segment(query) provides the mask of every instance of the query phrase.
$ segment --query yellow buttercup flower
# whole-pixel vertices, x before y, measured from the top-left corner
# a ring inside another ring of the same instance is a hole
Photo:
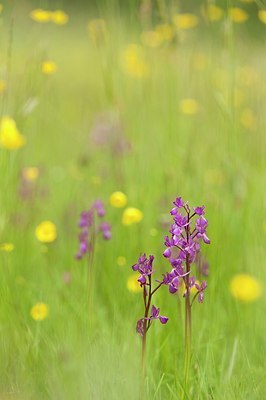
[[[158,47],[162,44],[163,40],[163,36],[157,31],[146,31],[141,33],[141,40],[144,45],[148,47],[154,48]]]
[[[121,267],[126,265],[126,258],[123,256],[119,256],[116,261],[118,266],[119,266]]]
[[[118,208],[123,208],[127,203],[127,196],[123,193],[119,191],[115,191],[117,192],[112,193],[109,199],[111,206]]]
[[[9,243],[8,242],[0,244],[0,250],[7,252],[11,252],[13,251],[15,246],[14,245],[13,243]]]
[[[266,24],[266,10],[259,10],[258,13],[258,17],[261,22],[265,24]]]
[[[143,212],[138,209],[133,207],[129,207],[125,209],[122,216],[122,224],[126,225],[127,226],[137,223],[141,222],[143,218]]]
[[[3,147],[10,150],[15,150],[25,145],[26,140],[24,136],[19,132],[17,128],[16,123],[13,119],[7,116],[4,116],[0,121],[0,147]]]
[[[138,276],[134,273],[128,277],[127,284],[127,288],[130,292],[134,293],[138,293],[142,292],[142,287],[141,289],[140,284],[137,279],[138,279]]]
[[[49,314],[49,310],[48,305],[42,302],[40,302],[36,304],[31,308],[30,313],[31,317],[36,321],[41,321],[45,319]]]
[[[243,23],[248,20],[249,16],[247,12],[244,9],[236,7],[233,7],[228,9],[228,13],[229,17],[233,22],[238,23]]]
[[[194,115],[198,113],[198,109],[199,109],[198,103],[195,99],[189,98],[188,98],[180,101],[180,108],[181,112],[187,115]]]
[[[205,14],[208,20],[213,22],[218,21],[222,19],[224,14],[224,10],[221,8],[213,4],[210,4],[206,6]]]
[[[243,302],[249,303],[254,301],[261,297],[262,291],[262,286],[260,282],[258,280],[247,274],[238,274],[233,277],[233,278],[230,283],[229,287],[231,293],[234,298]]]
[[[6,84],[4,80],[0,80],[0,94],[4,92],[6,88]]]
[[[46,75],[50,75],[54,74],[57,70],[57,66],[56,63],[50,60],[48,60],[43,62],[41,67],[42,71],[42,73]]]
[[[36,227],[35,234],[38,240],[43,243],[49,243],[54,241],[57,237],[57,232],[55,224],[50,221],[44,221],[41,223]]]
[[[167,24],[160,24],[156,26],[156,30],[161,36],[164,42],[170,42],[174,37],[174,30],[171,25]]]
[[[144,54],[143,49],[141,46],[135,44],[131,44],[127,46],[127,48],[123,51],[122,56],[122,66],[125,72],[132,77],[137,78],[141,78],[145,77],[149,75],[149,67],[144,58]]]
[[[22,175],[24,179],[30,182],[36,181],[39,175],[39,169],[36,167],[24,167],[22,171]]]
[[[190,293],[193,297],[197,292],[198,294],[198,290],[195,285],[190,288]],[[183,294],[186,292],[186,285],[184,281],[182,279],[180,287],[181,286],[182,295]],[[197,280],[196,279],[195,283],[200,286],[202,284]]]
[[[51,19],[51,12],[46,10],[40,9],[35,9],[31,11],[30,16],[34,21],[41,23],[46,23],[50,21]]]
[[[51,12],[51,21],[53,22],[57,25],[63,25],[67,23],[69,19],[69,17],[64,11],[60,10],[55,10],[57,11]]]
[[[196,15],[188,13],[184,14],[178,14],[173,16],[173,22],[177,29],[189,29],[193,28],[198,25],[198,18]]]

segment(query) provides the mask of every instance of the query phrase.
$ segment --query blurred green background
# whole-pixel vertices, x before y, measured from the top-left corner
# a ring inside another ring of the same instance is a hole
[[[169,214],[174,198],[181,196],[195,206],[205,204],[209,223],[208,234],[213,242],[202,251],[210,266],[205,303],[193,305],[193,357],[187,398],[225,400],[266,398],[265,375],[265,237],[266,233],[265,200],[265,25],[266,19],[261,2],[115,1],[89,2],[4,1],[0,17],[0,114],[3,131],[3,117],[8,116],[16,122],[17,129],[26,139],[26,144],[16,150],[0,147],[0,245],[0,326],[1,334],[0,399],[139,399],[141,342],[135,331],[135,323],[143,314],[141,294],[128,285],[133,273],[131,268],[141,252],[154,253],[157,279],[169,269],[162,253],[171,218]],[[181,294],[172,296],[163,288],[156,298],[156,305],[170,318],[166,327],[155,322],[148,334],[148,373],[146,388],[148,399],[180,399],[184,359],[183,299]],[[98,197],[106,204],[106,218],[112,225],[112,238],[108,243],[97,237],[93,267],[74,259],[78,246],[78,220],[80,212],[89,208]],[[125,227],[122,222],[123,209],[114,208],[108,200],[115,190],[125,192],[129,205],[140,209],[145,217],[140,223]],[[52,243],[40,243],[35,234],[36,226],[47,219],[56,225],[57,239]],[[30,16],[33,9],[61,10],[70,18],[64,22],[64,13],[55,24],[50,14],[40,14],[49,21],[44,22]],[[32,306],[43,301],[49,308],[49,315],[42,321],[35,321],[31,314]],[[246,274],[249,278],[236,289],[240,295],[233,295],[229,285],[237,274]],[[219,14],[208,11],[209,4],[221,7]],[[33,166],[38,175],[33,180],[27,172]],[[13,251],[6,251],[5,242],[14,245]],[[175,17],[184,13],[193,14],[181,20]],[[87,287],[90,270],[94,286]],[[232,7],[241,8],[234,14],[229,14]]]

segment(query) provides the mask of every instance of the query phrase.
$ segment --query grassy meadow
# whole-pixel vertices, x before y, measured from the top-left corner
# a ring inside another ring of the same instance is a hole
[[[261,12],[263,4],[230,1],[216,9],[208,9],[209,1],[190,10],[182,8],[182,2],[143,2],[120,9],[115,1],[100,2],[98,7],[69,2],[2,2],[0,9],[0,236],[0,400],[54,399],[125,400],[149,399],[160,400],[261,400],[266,398],[265,297],[265,238],[266,234],[265,195],[266,58],[265,53],[266,15]],[[156,295],[156,304],[169,319],[165,327],[155,320],[147,336],[147,372],[144,391],[141,387],[141,338],[136,332],[136,322],[143,314],[142,296],[137,281],[138,276],[131,268],[141,253],[154,254],[155,280],[170,269],[164,253],[164,237],[170,229],[172,203],[179,195],[193,206],[205,204],[211,245],[201,247],[209,266],[204,304],[194,303],[192,311],[192,355],[189,383],[186,393],[182,395],[184,360],[184,300],[181,293],[172,296],[164,286]],[[98,198],[106,208],[105,220],[112,226],[112,238],[106,242],[97,234],[92,254],[77,261],[80,212],[89,209]],[[43,240],[36,229],[43,221],[51,221],[56,229],[49,240]],[[127,207],[137,208],[144,215],[140,222],[126,224],[123,216]],[[128,202],[121,207],[114,207],[109,197],[116,191],[124,192]],[[232,279],[244,273],[244,279],[236,282],[232,291]],[[40,303],[44,306],[39,315],[34,306]]]

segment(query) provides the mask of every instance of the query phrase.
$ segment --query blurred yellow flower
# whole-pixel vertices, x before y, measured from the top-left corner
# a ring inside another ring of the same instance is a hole
[[[26,142],[26,140],[24,136],[19,132],[17,128],[16,123],[13,119],[7,116],[4,116],[0,121],[0,147],[3,147],[10,150],[15,150],[23,146]]]
[[[56,63],[50,60],[46,60],[48,61],[44,61],[41,66],[42,72],[42,73],[46,75],[50,75],[54,74],[57,70],[57,66]]]
[[[259,10],[258,13],[258,17],[261,22],[265,24],[266,24],[266,10]]]
[[[247,129],[252,130],[256,129],[256,119],[254,114],[252,110],[248,108],[247,108],[243,110],[243,111],[240,118],[240,121],[243,127]]]
[[[181,289],[183,295],[184,294],[186,290],[186,285],[184,281],[182,279],[181,283],[180,287],[181,285]],[[198,291],[196,287],[194,286],[193,285],[190,289],[190,293],[192,296],[196,294]],[[201,285],[200,281],[196,280],[195,283],[199,285],[199,286]]]
[[[198,103],[195,99],[189,98],[188,98],[180,101],[180,109],[183,114],[190,115],[194,115],[198,113],[199,108]]]
[[[193,28],[198,25],[198,18],[196,15],[188,13],[184,14],[178,14],[173,16],[173,22],[177,29],[189,29]]]
[[[231,281],[229,286],[232,296],[238,300],[248,303],[248,302],[252,302],[256,300],[261,296],[262,292],[262,287],[259,281],[251,276],[247,274],[236,274]]]
[[[69,17],[64,11],[60,10],[55,10],[57,11],[51,12],[51,21],[53,22],[57,25],[63,25],[67,23],[69,19]]]
[[[141,40],[143,44],[144,45],[148,47],[154,48],[158,47],[162,44],[163,40],[163,36],[157,31],[143,31],[141,35]]]
[[[118,266],[119,266],[121,267],[126,265],[126,258],[123,256],[119,256],[116,261]]]
[[[206,7],[205,14],[208,20],[213,22],[218,21],[222,19],[224,15],[224,11],[223,9],[219,7],[214,4],[208,4]]]
[[[88,26],[88,32],[90,37],[95,44],[98,44],[104,42],[107,36],[107,30],[106,23],[104,19],[93,19],[89,21]]]
[[[3,9],[3,5],[1,3],[0,5],[0,13],[1,13]]]
[[[117,191],[112,193],[109,199],[111,206],[118,208],[123,208],[127,203],[127,196],[123,193],[119,191]]]
[[[228,9],[228,13],[229,17],[233,22],[238,23],[243,23],[248,20],[249,16],[247,12],[243,9],[238,7],[233,7]]]
[[[145,77],[149,75],[149,67],[145,60],[144,59],[144,55],[143,48],[140,46],[135,44],[131,44],[127,46],[127,48],[123,51],[122,56],[122,66],[125,72],[129,75],[135,78],[141,78]]]
[[[46,10],[40,9],[35,9],[31,11],[30,16],[34,21],[41,23],[46,23],[50,21],[51,19],[51,12]]]
[[[142,287],[141,289],[140,284],[137,279],[138,279],[136,272],[128,277],[127,284],[127,288],[130,292],[134,293],[138,293],[142,292]]]
[[[49,314],[49,310],[48,305],[42,302],[40,302],[36,304],[31,308],[30,313],[31,317],[36,321],[41,321],[45,319],[48,315]]]
[[[171,25],[167,24],[160,24],[156,26],[156,30],[161,36],[164,42],[170,42],[174,37],[174,31]]]
[[[36,167],[24,167],[22,171],[22,175],[25,180],[32,182],[36,180],[38,180],[37,179],[39,175],[39,169]]]
[[[0,80],[0,94],[4,92],[6,88],[6,84],[4,80]]]
[[[50,221],[44,221],[41,223],[36,227],[35,234],[37,238],[40,242],[47,243],[53,242],[56,239],[57,235],[56,226]]]
[[[13,251],[15,246],[14,245],[13,243],[9,243],[8,242],[0,244],[0,250],[7,252],[11,252]]]
[[[143,212],[138,209],[133,207],[129,207],[125,209],[122,216],[122,224],[126,225],[127,226],[137,223],[141,222],[143,218]]]

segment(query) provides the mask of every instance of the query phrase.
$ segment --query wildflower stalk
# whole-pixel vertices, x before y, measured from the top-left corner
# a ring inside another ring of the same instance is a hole
[[[143,291],[143,295],[145,310],[143,327],[142,346],[142,378],[144,384],[146,373],[146,341],[148,326],[148,319],[150,308],[152,295],[151,297],[151,275],[149,275],[148,278],[148,295],[147,292],[146,285],[144,285]],[[148,301],[147,298],[147,294],[148,296]]]
[[[136,329],[142,338],[142,383],[144,384],[145,377],[146,345],[146,336],[151,324],[154,319],[159,319],[163,325],[167,322],[169,318],[159,315],[160,310],[153,305],[151,306],[152,297],[157,290],[163,285],[167,285],[170,293],[175,295],[184,282],[185,290],[183,296],[185,299],[185,349],[184,378],[182,388],[181,399],[184,400],[189,390],[189,377],[191,362],[192,317],[191,312],[192,305],[197,297],[199,303],[203,303],[205,289],[208,287],[205,281],[199,282],[195,276],[191,276],[192,270],[192,265],[199,257],[201,243],[210,244],[210,240],[206,233],[208,222],[204,216],[205,212],[205,206],[199,206],[191,209],[188,202],[184,202],[182,198],[178,197],[173,203],[175,207],[169,212],[173,217],[173,223],[170,230],[171,236],[165,236],[165,244],[166,248],[162,255],[169,261],[172,270],[163,275],[163,281],[158,281],[159,283],[153,291],[151,277],[153,273],[153,262],[154,258],[151,254],[148,259],[144,253],[132,267],[132,269],[140,273],[138,281],[143,289],[144,311],[144,317],[138,320]],[[195,294],[191,301],[191,293]]]
[[[190,291],[189,284],[190,268],[190,264],[187,255],[186,260],[186,272],[187,274],[184,279],[185,281],[186,290],[185,305],[185,355],[184,378],[184,388],[182,396],[182,399],[184,399],[184,396],[187,389],[189,378],[189,374],[191,358],[191,338],[192,334],[191,311],[191,307],[192,305],[190,301]]]
[[[153,264],[154,256],[150,255],[148,259],[144,253],[139,258],[137,263],[132,266],[133,270],[140,273],[138,281],[143,290],[144,316],[137,321],[136,330],[141,336],[142,344],[141,369],[141,398],[144,398],[144,390],[146,374],[146,353],[147,337],[147,333],[154,319],[158,319],[162,324],[166,324],[168,320],[168,317],[160,315],[160,309],[155,307],[152,303],[152,298],[156,291],[162,286],[163,282],[159,282],[155,289],[152,289],[152,275],[154,272],[153,268]]]

